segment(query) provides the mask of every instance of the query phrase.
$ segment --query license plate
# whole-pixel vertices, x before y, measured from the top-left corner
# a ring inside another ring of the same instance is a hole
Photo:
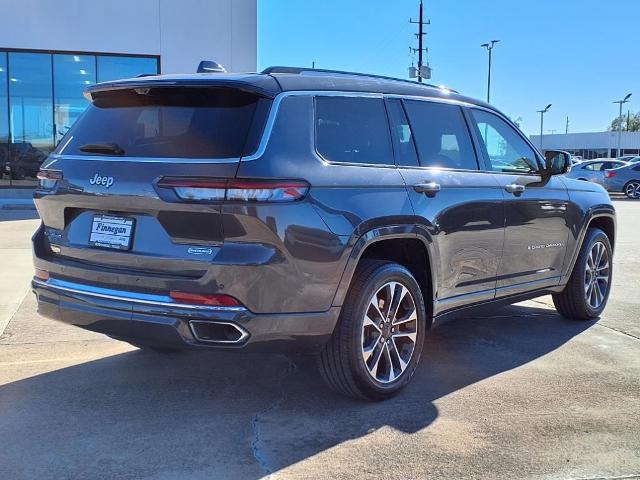
[[[89,241],[89,246],[121,250],[129,250],[131,246],[131,242],[134,226],[134,219],[130,218],[107,215],[94,215],[91,230]]]

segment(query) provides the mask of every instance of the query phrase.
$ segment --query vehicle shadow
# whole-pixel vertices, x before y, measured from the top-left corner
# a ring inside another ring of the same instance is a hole
[[[409,434],[427,428],[439,416],[434,401],[475,383],[526,364],[554,350],[594,324],[563,320],[552,309],[512,306],[453,319],[433,330],[426,341],[422,361],[412,383],[399,396],[381,403],[358,402],[333,393],[322,384],[312,357],[292,358],[215,352],[178,354],[165,356],[139,351],[128,352],[16,381],[0,388],[0,437],[6,440],[0,452],[0,478],[260,478],[382,428]]]

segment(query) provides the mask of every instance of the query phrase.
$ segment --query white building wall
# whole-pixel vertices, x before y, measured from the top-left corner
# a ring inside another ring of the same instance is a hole
[[[224,65],[230,71],[255,71],[257,64],[257,0],[112,0],[106,1],[72,0],[11,0],[11,6],[2,8],[2,27],[0,31],[0,48],[13,48],[160,55],[162,73],[177,73],[194,72],[200,59],[214,60]]]
[[[593,149],[616,149],[618,140],[618,132],[610,132],[577,133],[542,135],[542,143],[544,149],[564,149],[568,150]],[[640,132],[622,132],[621,139],[621,149],[640,149]],[[531,135],[530,138],[534,145],[540,145],[540,135]]]

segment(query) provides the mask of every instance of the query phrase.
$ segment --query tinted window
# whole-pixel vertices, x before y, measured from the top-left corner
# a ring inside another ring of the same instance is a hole
[[[390,140],[389,129],[384,103],[382,99],[371,98],[333,97],[316,97],[316,126],[317,150],[326,159],[332,161],[368,164],[394,164]]]
[[[493,171],[513,173],[533,173],[538,171],[535,152],[516,130],[498,116],[483,110],[472,109],[471,111],[488,158]]]
[[[404,101],[417,147],[419,159],[422,166],[460,169],[478,170],[478,166],[475,154],[461,108],[458,106],[432,102],[418,101]]]
[[[589,164],[583,167],[586,170],[599,171],[603,170],[604,163],[600,162],[595,163]]]
[[[403,107],[401,101],[396,99],[387,100],[387,104],[391,129],[392,139],[398,164],[405,166],[415,166],[419,165],[413,137],[411,129]]]
[[[92,104],[59,145],[60,153],[86,155],[80,148],[89,144],[115,144],[123,150],[125,156],[140,157],[212,158],[238,157],[242,155],[259,99],[253,94],[223,88],[184,89],[178,88],[153,88],[139,93],[130,90],[98,93]]]

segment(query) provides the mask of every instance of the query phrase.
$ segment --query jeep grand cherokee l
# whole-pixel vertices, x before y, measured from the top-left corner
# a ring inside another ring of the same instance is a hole
[[[90,86],[86,94],[92,103],[44,164],[35,200],[42,222],[33,239],[35,275],[32,283],[40,314],[158,351],[207,348],[317,353],[322,377],[338,392],[365,399],[385,399],[407,384],[416,370],[428,328],[456,311],[493,302],[511,303],[551,293],[559,313],[571,319],[594,319],[604,310],[611,284],[615,213],[607,194],[599,185],[565,178],[571,160],[565,152],[548,152],[546,160],[508,118],[489,105],[445,89],[399,80],[340,72],[275,67],[256,74],[203,74],[138,78]]]

